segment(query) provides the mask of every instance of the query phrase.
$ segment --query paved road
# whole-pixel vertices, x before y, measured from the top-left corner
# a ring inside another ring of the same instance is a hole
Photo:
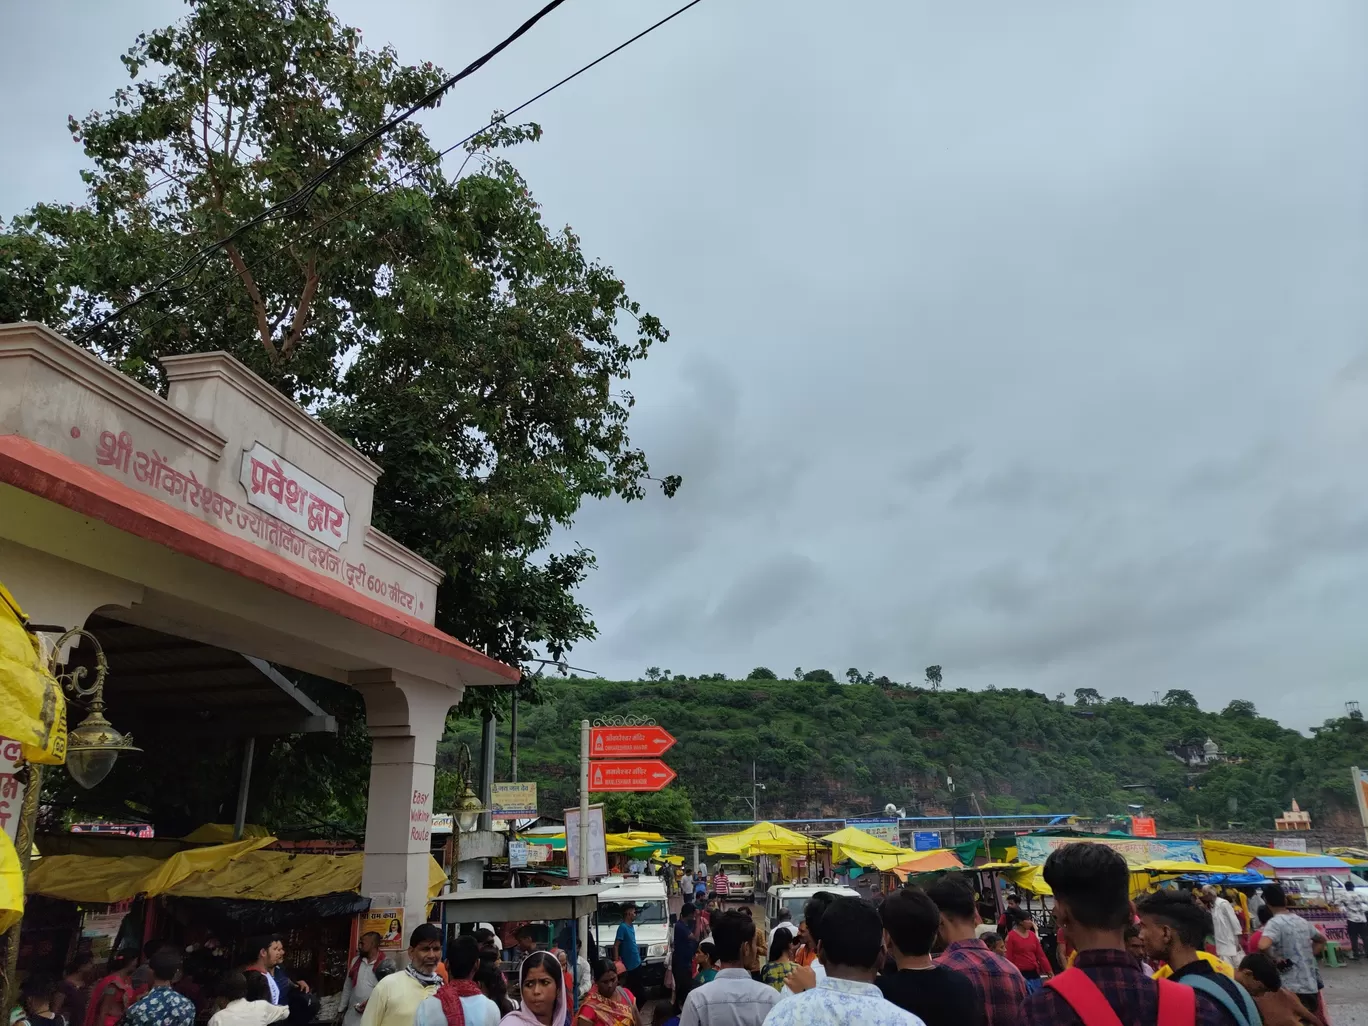
[[[1368,960],[1362,959],[1337,969],[1323,968],[1322,975],[1325,985],[1324,995],[1331,1026],[1368,1026]]]

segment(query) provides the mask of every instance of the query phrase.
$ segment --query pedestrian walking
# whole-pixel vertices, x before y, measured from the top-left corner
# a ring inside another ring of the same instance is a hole
[[[371,931],[361,935],[358,941],[357,952],[350,964],[344,982],[336,1020],[344,1026],[360,1026],[362,1014],[365,1006],[378,981],[376,970],[385,957],[381,948],[382,938],[378,932]]]
[[[1283,985],[1299,997],[1306,1008],[1314,1014],[1319,1010],[1319,986],[1316,973],[1316,955],[1326,942],[1326,938],[1316,927],[1289,910],[1285,893],[1281,885],[1272,883],[1263,889],[1264,901],[1273,915],[1263,927],[1258,949],[1272,956],[1281,973]]]
[[[367,1003],[362,1018],[362,1026],[413,1026],[420,1003],[435,994],[442,981],[435,969],[441,957],[442,932],[439,927],[429,923],[422,923],[411,932],[407,966],[404,970],[385,977],[378,982]]]
[[[1368,896],[1364,892],[1364,888],[1357,887],[1352,877],[1344,883],[1345,890],[1339,901],[1339,905],[1345,913],[1352,958],[1357,959],[1368,953]]]

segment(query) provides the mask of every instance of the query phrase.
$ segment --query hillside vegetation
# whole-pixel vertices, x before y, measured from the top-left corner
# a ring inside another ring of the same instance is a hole
[[[1069,812],[1094,816],[1126,813],[1127,803],[1143,802],[1165,827],[1244,825],[1253,830],[1271,830],[1274,818],[1295,798],[1323,825],[1357,815],[1348,766],[1368,764],[1368,725],[1357,717],[1329,721],[1309,738],[1258,715],[1249,702],[1233,702],[1221,713],[1201,711],[1186,691],[1169,692],[1161,703],[1139,705],[1082,691],[1070,702],[1022,690],[939,690],[865,682],[687,679],[623,682],[573,678],[544,681],[540,706],[523,706],[520,718],[520,779],[539,781],[542,811],[552,813],[576,801],[579,721],[617,715],[651,717],[680,740],[664,759],[675,769],[699,819],[750,818],[751,763],[765,789],[760,794],[761,817],[846,816],[879,811],[891,801],[913,814],[942,814],[952,807],[946,776],[955,778],[955,813]],[[1208,768],[1190,768],[1169,753],[1171,746],[1202,745],[1209,737],[1219,745],[1224,760]],[[447,766],[458,741],[478,751],[478,723],[453,720],[438,761]],[[507,769],[507,723],[500,723],[499,779]]]

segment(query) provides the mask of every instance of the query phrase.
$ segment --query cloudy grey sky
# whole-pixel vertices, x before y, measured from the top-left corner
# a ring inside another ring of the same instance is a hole
[[[573,661],[611,676],[638,676],[648,664],[689,672],[855,666],[907,680],[940,662],[948,686],[1025,686],[1052,694],[1084,685],[1139,700],[1167,687],[1189,687],[1209,709],[1238,696],[1301,728],[1368,697],[1368,69],[1368,7],[1361,0],[977,3],[707,0],[683,18],[534,108],[547,137],[517,157],[552,222],[569,222],[674,334],[637,374],[634,432],[658,471],[684,474],[678,498],[587,507],[572,533],[602,564],[583,592],[602,631]],[[116,57],[137,32],[180,15],[176,0],[5,4],[0,213],[43,199],[79,199],[80,153],[64,130],[65,115],[103,106],[124,75]],[[436,141],[455,139],[672,9],[674,0],[574,0],[425,119]],[[340,15],[408,59],[459,67],[539,6],[531,1],[335,0]]]

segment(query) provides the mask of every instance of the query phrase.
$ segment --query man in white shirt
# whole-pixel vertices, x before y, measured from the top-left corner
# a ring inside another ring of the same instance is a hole
[[[255,992],[249,994],[249,983],[244,974],[235,972],[224,977],[220,985],[220,992],[226,1001],[225,1007],[213,1015],[209,1021],[209,1026],[265,1026],[288,1018],[290,1011],[287,1006],[273,1004],[270,1000],[265,978],[259,973],[252,973]]]
[[[779,912],[777,918],[777,924],[769,931],[767,944],[772,947],[775,937],[779,930],[784,930],[796,937],[799,932],[798,926],[792,922],[792,913],[786,908],[782,908]]]
[[[1213,937],[1218,957],[1233,966],[1238,966],[1242,957],[1240,941],[1241,925],[1230,901],[1220,896],[1215,886],[1207,885],[1202,890],[1203,901],[1211,912],[1213,924]]]
[[[766,1017],[764,1026],[925,1026],[923,1020],[886,1000],[874,981],[884,958],[882,921],[872,902],[857,897],[837,897],[822,914],[816,949],[827,975],[816,987],[782,1000]]]
[[[679,1026],[761,1026],[770,1010],[780,1001],[780,994],[768,985],[755,981],[746,967],[753,959],[756,940],[753,919],[738,910],[720,913],[712,922],[714,957],[719,967],[718,975],[710,982],[692,990],[684,1001]]]
[[[498,1026],[500,1015],[497,1005],[482,993],[474,978],[480,965],[480,952],[477,944],[472,936],[460,936],[448,949],[448,966],[449,982],[440,987],[435,995],[426,999],[419,1005],[413,1026],[449,1026],[453,1015],[449,1008],[459,1003],[465,1026]]]
[[[1368,923],[1368,897],[1363,888],[1357,887],[1354,880],[1351,878],[1344,883],[1345,890],[1338,903],[1346,915],[1348,932],[1351,948],[1351,957],[1358,959],[1368,952]]]
[[[359,938],[357,954],[349,965],[339,1005],[338,1020],[343,1026],[360,1026],[365,1005],[377,983],[376,969],[384,957],[380,947],[382,940],[380,934],[372,931],[364,934]]]

